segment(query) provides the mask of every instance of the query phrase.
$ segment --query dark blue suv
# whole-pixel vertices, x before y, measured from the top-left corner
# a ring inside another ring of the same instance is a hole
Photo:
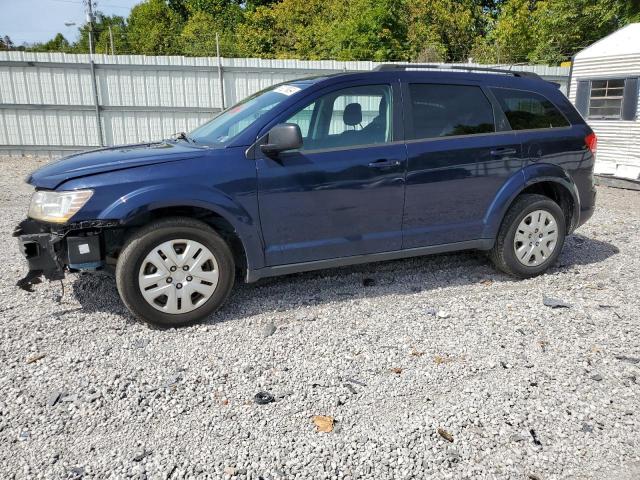
[[[70,156],[34,172],[27,180],[36,188],[27,217],[15,230],[31,271],[17,284],[28,289],[42,277],[61,280],[66,271],[106,269],[114,272],[123,303],[139,318],[163,326],[177,326],[196,321],[212,313],[227,299],[238,274],[246,281],[303,271],[465,249],[484,250],[500,270],[519,277],[532,277],[546,271],[558,257],[566,235],[591,218],[595,200],[593,173],[597,137],[557,87],[533,74],[508,71],[385,65],[372,72],[340,74],[308,78],[277,85],[251,96],[190,133],[157,143],[104,148]]]

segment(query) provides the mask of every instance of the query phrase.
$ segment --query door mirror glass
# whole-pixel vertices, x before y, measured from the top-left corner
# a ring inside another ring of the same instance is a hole
[[[297,124],[289,123],[282,123],[284,124],[279,124],[272,128],[268,135],[267,143],[260,147],[262,151],[265,155],[276,155],[285,151],[300,149],[303,145],[303,140],[300,128]]]

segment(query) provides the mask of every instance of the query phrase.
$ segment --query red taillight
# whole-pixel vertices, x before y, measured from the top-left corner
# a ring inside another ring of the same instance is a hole
[[[596,134],[592,132],[586,137],[585,138],[585,143],[588,149],[595,155],[597,150],[597,138]]]

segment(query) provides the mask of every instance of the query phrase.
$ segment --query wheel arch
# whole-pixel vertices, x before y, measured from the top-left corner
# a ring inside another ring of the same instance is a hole
[[[251,215],[240,205],[224,194],[210,190],[203,192],[200,187],[182,186],[178,189],[163,185],[153,188],[148,188],[119,199],[102,212],[101,218],[118,219],[125,232],[120,241],[124,244],[129,235],[141,227],[156,219],[179,216],[199,219],[209,225],[229,243],[237,266],[243,270],[259,268],[263,265],[262,248],[257,223]]]
[[[539,194],[547,197],[551,199],[560,206],[565,216],[567,234],[572,232],[579,215],[577,208],[578,204],[577,195],[572,192],[570,187],[561,181],[546,179],[541,179],[526,186],[519,194]]]
[[[236,267],[244,273],[247,268],[247,256],[246,249],[241,237],[232,223],[224,216],[212,209],[189,205],[174,205],[174,206],[154,208],[140,213],[134,216],[123,224],[128,232],[133,233],[139,228],[153,221],[165,218],[178,217],[184,217],[196,219],[202,221],[214,229],[228,244],[233,254]]]
[[[485,237],[495,239],[505,216],[508,210],[520,195],[530,193],[541,194],[555,201],[563,210],[567,224],[567,235],[573,231],[579,218],[580,201],[577,187],[567,172],[562,168],[553,164],[532,164],[522,170],[519,174],[510,178],[497,195],[485,217]]]

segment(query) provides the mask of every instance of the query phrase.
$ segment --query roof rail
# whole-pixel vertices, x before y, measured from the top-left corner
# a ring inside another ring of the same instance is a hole
[[[539,75],[533,72],[523,71],[517,71],[504,69],[484,67],[434,64],[411,64],[389,63],[387,64],[381,64],[372,69],[375,71],[389,71],[414,69],[437,70],[457,70],[473,72],[496,73],[512,75],[516,77],[520,77],[534,79],[542,79]]]

